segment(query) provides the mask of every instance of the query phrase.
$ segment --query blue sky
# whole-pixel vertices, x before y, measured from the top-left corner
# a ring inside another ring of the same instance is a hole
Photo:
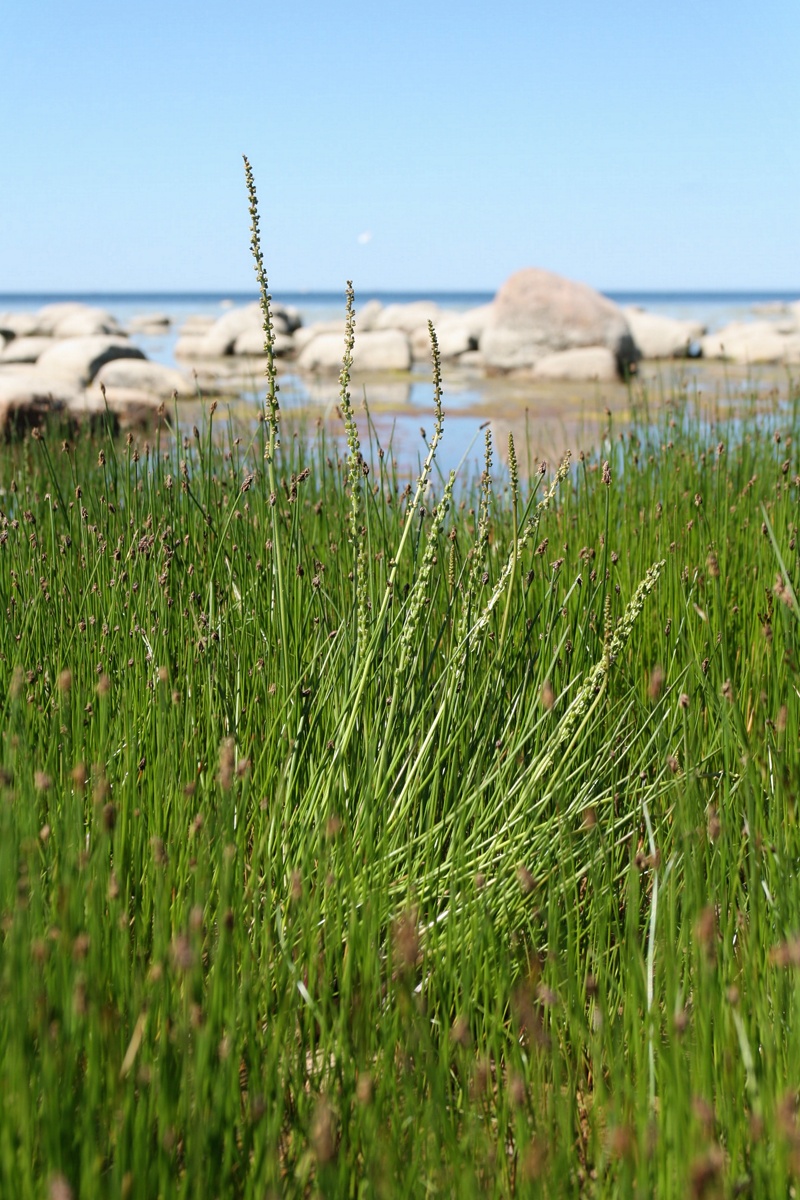
[[[540,265],[607,289],[799,288],[800,284],[800,106],[796,84],[800,15],[798,0],[670,0],[538,0],[361,2],[131,0],[119,5],[78,0],[19,0],[5,7],[0,28],[0,290],[243,289],[252,283],[241,154],[250,156],[259,188],[266,256],[273,290],[338,289],[352,276],[358,289],[492,289],[521,265]]]

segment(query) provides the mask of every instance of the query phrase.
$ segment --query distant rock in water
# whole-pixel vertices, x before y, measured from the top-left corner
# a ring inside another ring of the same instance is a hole
[[[765,363],[783,363],[792,364],[800,362],[800,329],[791,323],[780,325],[764,320],[750,321],[736,321],[703,338],[701,345],[704,357],[730,360],[734,362],[754,364]]]
[[[699,352],[699,341],[706,332],[706,328],[699,322],[678,319],[648,311],[641,308],[630,307],[623,310],[637,348],[644,359],[665,359],[686,357]]]
[[[411,365],[411,351],[407,335],[402,330],[389,329],[370,331],[356,336],[353,354],[353,368],[354,372],[407,371]],[[321,333],[312,338],[304,347],[298,359],[300,369],[322,373],[336,373],[341,369],[343,348],[342,340],[337,333]]]
[[[538,360],[533,370],[534,379],[611,382],[618,378],[618,366],[616,354],[606,346],[588,346],[558,352],[545,356]]]
[[[70,338],[57,341],[40,355],[37,361],[40,367],[82,385],[90,383],[104,364],[118,358],[144,358],[142,351],[123,338],[115,336],[96,335]]]
[[[620,307],[585,284],[574,282],[548,271],[536,268],[528,268],[516,272],[502,285],[493,302],[491,315],[481,338],[480,347],[487,367],[496,371],[532,368],[546,356],[587,347],[604,347],[612,352],[621,372],[640,358],[627,322]]]

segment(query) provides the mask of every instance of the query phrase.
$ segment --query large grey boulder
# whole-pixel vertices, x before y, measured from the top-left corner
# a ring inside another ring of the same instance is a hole
[[[706,332],[706,328],[700,323],[688,320],[682,320],[659,314],[653,313],[637,307],[627,307],[623,311],[636,347],[644,359],[662,359],[687,357],[693,347]]]
[[[592,381],[609,382],[618,379],[618,366],[616,354],[606,346],[591,346],[567,350],[544,356],[537,361],[533,369],[534,379],[576,381]]]
[[[411,353],[408,337],[402,331],[396,330],[369,331],[356,335],[353,357],[353,372],[407,371],[411,365]],[[325,373],[337,372],[341,369],[343,353],[343,342],[341,337],[334,333],[321,333],[305,345],[298,358],[297,365],[302,370]]]
[[[82,385],[90,383],[103,365],[115,359],[124,358],[144,359],[144,353],[126,339],[107,335],[97,335],[60,340],[42,353],[37,364],[44,370]]]
[[[620,366],[625,368],[638,357],[628,325],[620,308],[613,302],[584,284],[571,281],[545,270],[529,268],[515,273],[500,288],[493,303],[491,316],[479,344],[488,368],[502,371],[532,367],[545,355],[588,346],[605,346],[615,355]]]
[[[106,363],[100,368],[95,377],[95,382],[98,386],[102,384],[107,389],[121,389],[137,391],[163,398],[171,397],[175,392],[180,397],[194,396],[196,392],[194,381],[177,369],[144,359],[126,358],[118,358]]]
[[[703,338],[701,344],[703,356],[708,358],[725,359],[733,362],[751,364],[782,363],[794,363],[800,361],[800,333],[784,334],[771,321],[757,320],[749,322],[733,322],[721,329]]]
[[[0,363],[31,363],[36,362],[43,352],[53,346],[53,339],[45,336],[24,336],[15,338],[6,344],[0,354]]]

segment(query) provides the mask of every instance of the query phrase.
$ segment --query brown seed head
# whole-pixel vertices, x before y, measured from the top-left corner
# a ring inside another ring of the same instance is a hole
[[[412,908],[401,914],[394,923],[393,932],[393,941],[396,961],[401,969],[407,972],[411,971],[416,967],[420,954],[420,941],[416,910]]]
[[[653,701],[657,701],[661,694],[665,678],[663,669],[660,665],[656,664],[651,673],[648,688],[648,692],[649,698]]]
[[[337,1151],[337,1140],[335,1116],[328,1100],[324,1097],[320,1097],[315,1110],[310,1133],[310,1142],[317,1161],[320,1166],[326,1165],[334,1159]]]

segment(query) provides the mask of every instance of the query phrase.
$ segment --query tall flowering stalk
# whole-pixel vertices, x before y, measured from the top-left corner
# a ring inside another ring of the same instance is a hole
[[[364,512],[362,478],[365,472],[359,437],[349,388],[353,363],[353,353],[355,334],[354,291],[352,281],[348,281],[346,289],[346,310],[345,347],[339,380],[340,390],[340,406],[344,421],[348,447],[347,480],[350,496],[350,538],[354,551],[355,562],[357,630],[357,659],[361,660],[366,649],[369,629],[369,611],[366,544],[366,529],[363,523]]]

